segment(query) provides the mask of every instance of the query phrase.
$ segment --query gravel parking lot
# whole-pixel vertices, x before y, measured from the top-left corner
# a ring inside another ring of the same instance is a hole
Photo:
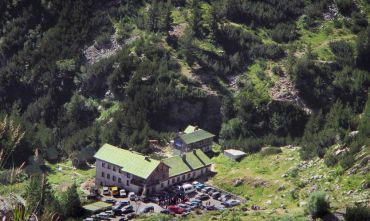
[[[140,211],[147,206],[153,206],[154,209],[155,210],[147,214],[154,213],[159,213],[163,210],[167,209],[168,206],[183,204],[187,202],[191,202],[199,197],[203,194],[208,196],[208,199],[202,199],[200,204],[197,205],[196,209],[194,208],[188,212],[193,212],[196,210],[202,210],[204,213],[208,210],[215,210],[214,206],[219,210],[224,208],[223,204],[220,200],[212,198],[207,192],[205,192],[204,188],[208,188],[214,191],[219,191],[223,195],[227,194],[221,190],[202,184],[202,188],[198,188],[198,190],[191,194],[185,194],[180,190],[176,189],[180,187],[173,187],[165,191],[163,191],[157,195],[159,200],[159,203],[148,202],[144,202],[141,200],[131,201],[126,197],[125,198],[108,196],[102,196],[101,201],[105,201],[108,199],[113,199],[118,202],[119,201],[129,201],[133,208],[135,214],[140,214]],[[109,220],[119,221],[123,216],[117,216]]]

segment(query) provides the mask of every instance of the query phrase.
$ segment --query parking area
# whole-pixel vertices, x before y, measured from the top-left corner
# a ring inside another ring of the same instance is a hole
[[[195,182],[173,186],[155,194],[145,197],[141,196],[137,196],[133,193],[128,193],[124,190],[119,190],[119,194],[114,192],[115,197],[112,196],[112,189],[116,192],[115,188],[107,189],[107,186],[100,192],[106,194],[99,195],[98,200],[109,204],[112,206],[104,211],[92,215],[85,220],[89,221],[100,220],[107,220],[120,221],[132,219],[138,215],[156,213],[163,213],[175,216],[186,216],[192,213],[197,214],[201,214],[211,210],[223,211],[227,208],[237,206],[243,202],[243,201],[232,195],[224,191],[196,181]]]

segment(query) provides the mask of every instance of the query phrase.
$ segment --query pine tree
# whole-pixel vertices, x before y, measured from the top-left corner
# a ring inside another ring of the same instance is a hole
[[[171,10],[172,8],[171,1],[169,0],[166,2],[168,3],[162,4],[161,10],[162,8],[160,15],[161,13],[161,18],[160,22],[159,27],[162,32],[167,32],[168,35],[168,31],[172,29],[172,24],[173,20],[171,16]]]
[[[76,184],[73,184],[72,186],[68,188],[66,192],[64,192],[61,198],[62,201],[61,202],[63,210],[63,215],[66,217],[77,217],[81,215],[81,204],[79,196],[77,192],[77,188]]]
[[[159,5],[158,0],[153,0],[153,1],[148,11],[147,23],[147,27],[149,31],[154,31],[154,32],[158,31],[159,27],[159,19],[160,9]]]
[[[32,175],[31,177],[27,187],[26,188],[26,201],[28,206],[37,214],[43,214],[43,213],[46,209],[48,207],[53,205],[53,201],[55,201],[51,187],[46,176],[47,175],[42,174]]]
[[[201,37],[202,25],[203,25],[202,14],[199,2],[199,0],[193,0],[192,7],[192,15],[190,23],[190,26],[192,30],[196,37]]]

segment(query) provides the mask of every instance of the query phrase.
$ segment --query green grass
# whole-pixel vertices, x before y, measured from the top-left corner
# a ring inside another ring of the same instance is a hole
[[[114,104],[109,108],[101,111],[100,116],[98,119],[98,121],[102,121],[106,120],[114,113],[120,109],[120,107],[119,102],[114,102]]]
[[[73,168],[71,161],[55,164],[49,164],[50,170],[48,177],[49,182],[52,186],[52,188],[56,191],[57,195],[61,190],[63,191],[74,183],[79,187],[81,184],[87,180],[95,177],[95,168],[89,169],[88,170],[74,169]],[[61,167],[62,169],[60,172],[57,167]],[[79,191],[80,195],[83,191]]]
[[[318,59],[326,61],[333,60],[334,56],[330,50],[329,46],[329,42],[342,40],[349,41],[354,41],[356,37],[351,31],[343,27],[341,28],[335,27],[334,22],[332,21],[326,21],[317,27],[315,31],[308,30],[303,28],[301,24],[299,24],[301,37],[298,43],[304,45],[306,48],[309,44],[312,48],[314,53],[318,54]]]
[[[265,209],[257,213],[253,212],[245,217],[245,220],[270,220],[275,217],[279,219],[293,215],[296,220],[305,220],[303,207],[299,207],[299,202],[305,202],[309,195],[308,190],[315,186],[319,189],[325,191],[330,198],[332,209],[343,208],[350,203],[358,201],[365,201],[370,199],[370,190],[361,190],[361,185],[365,180],[370,179],[370,175],[365,176],[360,174],[348,175],[348,171],[344,172],[339,166],[334,168],[328,168],[324,163],[322,159],[315,159],[305,168],[299,166],[301,162],[298,150],[282,148],[282,153],[273,155],[263,156],[256,154],[249,155],[239,162],[232,161],[221,154],[213,159],[217,173],[209,182],[228,191],[244,197],[248,199],[246,206],[257,205]],[[282,176],[293,168],[297,168],[298,172],[296,177],[289,177],[285,178]],[[233,187],[233,180],[237,178],[241,178],[245,181],[241,186]],[[311,177],[317,175],[323,175],[321,179],[308,182]],[[276,190],[284,184],[285,189],[279,192]],[[296,193],[297,199],[293,199],[292,192]],[[351,190],[356,192],[350,195],[346,193]],[[286,209],[281,208],[281,204],[285,205]],[[303,182],[307,184],[300,187]]]

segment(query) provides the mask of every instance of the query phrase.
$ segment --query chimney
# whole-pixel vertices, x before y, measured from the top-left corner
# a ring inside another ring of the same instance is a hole
[[[182,152],[181,157],[183,160],[184,162],[186,159],[186,155],[187,154],[183,153]]]
[[[193,149],[192,151],[195,155],[196,153],[196,149]]]
[[[145,160],[147,161],[151,161],[150,160],[149,156],[145,156]]]

